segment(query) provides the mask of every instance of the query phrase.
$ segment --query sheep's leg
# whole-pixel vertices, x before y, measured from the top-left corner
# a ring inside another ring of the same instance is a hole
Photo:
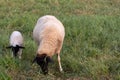
[[[14,57],[13,51],[12,50],[12,55],[10,56]]]
[[[63,70],[61,64],[60,53],[62,46],[62,41],[59,40],[58,42],[58,46],[57,50],[56,54],[57,53],[58,57],[59,69],[61,73]]]
[[[18,53],[19,60],[20,58],[21,60],[22,49],[20,49]]]
[[[60,72],[64,71],[63,70],[61,64],[60,58],[60,54],[58,54],[58,60]]]

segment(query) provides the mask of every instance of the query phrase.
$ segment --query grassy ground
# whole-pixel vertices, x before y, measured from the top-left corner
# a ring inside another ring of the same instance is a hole
[[[39,79],[46,80],[120,80],[120,5],[120,1],[118,0],[18,0],[0,0],[0,80],[41,80]],[[50,14],[55,16],[64,24],[66,32],[65,40],[63,46],[61,53],[61,58],[62,66],[64,70],[64,73],[60,73],[58,68],[57,57],[55,56],[53,57],[54,63],[50,64],[49,67],[49,74],[45,76],[41,73],[40,67],[36,64],[32,65],[31,63],[35,55],[35,53],[37,49],[37,47],[32,38],[32,32],[38,18],[46,14]],[[21,31],[24,37],[24,46],[26,47],[23,51],[22,60],[11,58],[11,51],[5,48],[5,47],[9,45],[9,37],[11,33],[13,30],[17,30]]]

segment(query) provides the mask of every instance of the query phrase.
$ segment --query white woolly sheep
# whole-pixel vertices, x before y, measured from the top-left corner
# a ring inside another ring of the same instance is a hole
[[[18,54],[19,59],[21,59],[22,49],[24,48],[23,45],[23,38],[22,34],[18,31],[13,31],[11,35],[10,36],[10,46],[6,47],[7,48],[11,48],[12,50],[12,57],[15,56],[15,58]]]
[[[33,31],[33,37],[38,46],[37,54],[34,60],[33,61],[33,62],[37,62],[38,66],[39,64],[44,74],[47,74],[48,72],[48,67],[47,67],[49,62],[51,61],[53,55],[56,54],[58,55],[58,59],[59,67],[60,71],[63,71],[61,64],[60,57],[60,52],[62,47],[65,34],[65,32],[63,24],[55,17],[51,15],[48,15],[44,16],[38,19],[37,23]]]

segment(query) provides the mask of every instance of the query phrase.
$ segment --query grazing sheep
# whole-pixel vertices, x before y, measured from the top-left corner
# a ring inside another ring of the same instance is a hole
[[[6,47],[7,48],[11,48],[12,50],[12,57],[15,56],[15,58],[18,54],[19,59],[21,59],[22,49],[24,48],[23,45],[23,39],[22,34],[18,31],[13,31],[10,37],[10,46]]]
[[[62,46],[65,34],[64,27],[62,23],[55,17],[50,15],[45,15],[47,16],[44,16],[38,19],[37,23],[33,31],[33,37],[38,46],[37,54],[34,60],[33,61],[33,62],[37,62],[38,66],[39,64],[44,74],[47,74],[48,72],[48,63],[52,61],[52,59],[51,61],[53,55],[56,54],[57,54],[58,58],[59,67],[60,71],[63,71],[60,60],[60,53]]]

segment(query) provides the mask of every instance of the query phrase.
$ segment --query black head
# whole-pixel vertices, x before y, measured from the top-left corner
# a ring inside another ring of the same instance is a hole
[[[20,49],[24,49],[24,47],[18,45],[14,46],[9,46],[5,48],[11,48],[14,55],[16,57],[18,52]]]
[[[40,54],[42,55],[37,55],[33,61],[34,62],[32,63],[37,62],[38,66],[39,64],[41,68],[43,73],[46,74],[48,73],[48,63],[52,61],[50,57],[45,54]]]

